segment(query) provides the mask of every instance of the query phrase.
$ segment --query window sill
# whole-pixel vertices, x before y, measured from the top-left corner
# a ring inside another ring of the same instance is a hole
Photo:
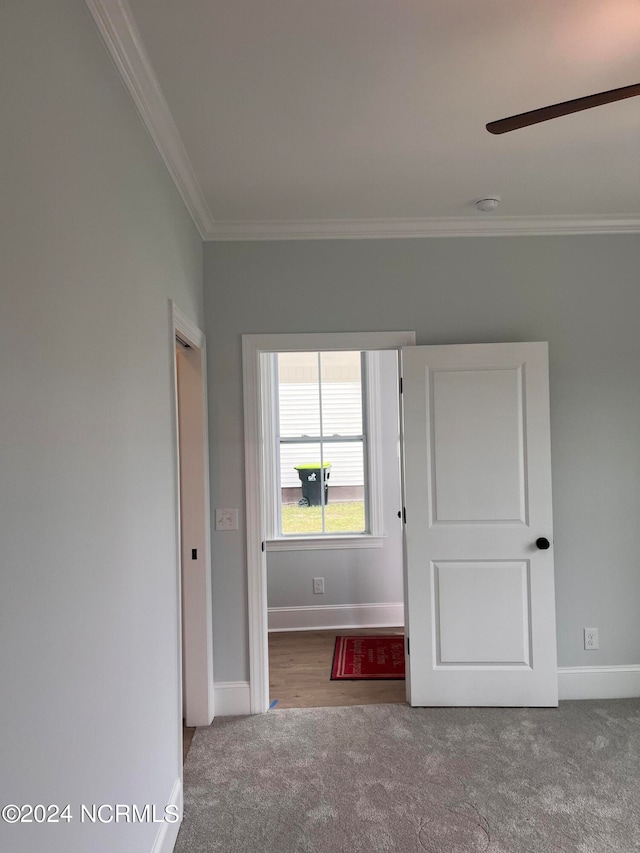
[[[382,535],[361,534],[361,535],[328,536],[316,537],[291,537],[274,539],[266,541],[266,551],[294,551],[340,549],[381,548],[386,537]]]

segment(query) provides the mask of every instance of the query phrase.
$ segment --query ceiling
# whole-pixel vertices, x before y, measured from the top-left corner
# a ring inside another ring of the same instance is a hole
[[[129,0],[128,34],[114,12],[125,0],[86,0],[111,21],[111,44],[129,64],[128,87],[152,94],[140,107],[169,166],[205,237],[383,235],[387,233],[474,233],[496,219],[507,232],[534,230],[590,230],[640,230],[640,98],[620,102],[495,137],[484,129],[488,121],[549,104],[640,81],[640,0],[284,0]],[[503,198],[496,214],[478,213],[474,201],[495,193]]]

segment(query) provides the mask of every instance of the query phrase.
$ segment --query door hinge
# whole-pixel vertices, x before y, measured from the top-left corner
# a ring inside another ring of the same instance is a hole
[[[402,394],[403,392],[403,379],[404,378],[400,377],[399,382],[399,393]]]
[[[405,525],[407,522],[407,520],[406,507],[403,507],[403,521]]]
[[[410,653],[410,638],[408,637],[406,638],[407,642],[407,655],[411,654]]]
[[[261,551],[264,552],[265,552],[265,543],[266,542],[262,541],[261,546]]]

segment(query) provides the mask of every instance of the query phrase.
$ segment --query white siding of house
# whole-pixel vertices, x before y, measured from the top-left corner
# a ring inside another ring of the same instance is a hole
[[[318,385],[310,383],[280,383],[279,388],[279,409],[280,433],[282,437],[301,437],[305,435],[318,435],[320,431],[319,400]],[[359,382],[329,382],[322,385],[323,423],[324,436],[330,436],[336,433],[349,436],[362,434],[362,403],[361,386]],[[362,444],[358,442],[324,445],[324,461],[332,463],[329,485],[343,486],[364,485],[363,453]],[[281,486],[285,488],[299,486],[300,482],[295,465],[320,461],[320,448],[318,442],[307,445],[280,445],[281,467]]]

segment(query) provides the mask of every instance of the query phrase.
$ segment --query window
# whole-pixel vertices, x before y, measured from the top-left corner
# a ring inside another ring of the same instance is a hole
[[[372,471],[376,443],[371,441],[372,403],[378,402],[375,390],[377,354],[358,351],[327,351],[322,352],[284,352],[265,354],[263,362],[263,376],[266,452],[267,488],[267,513],[270,540],[366,537],[379,533],[378,515],[379,499],[374,495],[376,478]]]

